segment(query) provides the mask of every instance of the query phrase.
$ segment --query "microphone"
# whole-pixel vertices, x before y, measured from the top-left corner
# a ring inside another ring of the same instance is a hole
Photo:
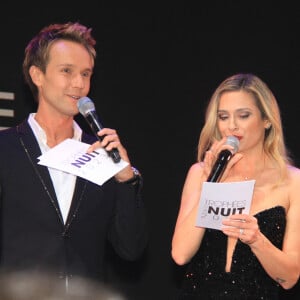
[[[234,147],[235,148],[231,151],[227,149],[223,150],[220,152],[218,157],[207,180],[209,182],[218,182],[222,176],[227,164],[233,155],[237,152],[239,145],[239,139],[234,136],[228,136],[225,145],[230,145]]]
[[[104,136],[101,137],[97,135],[97,132],[101,130],[103,127],[100,122],[96,112],[94,103],[93,102],[90,98],[86,97],[83,97],[78,100],[77,105],[79,111],[84,117],[95,135],[98,139],[99,141],[103,141]],[[118,149],[115,148],[109,151],[106,150],[108,154],[112,159],[115,163],[118,163],[121,159]]]

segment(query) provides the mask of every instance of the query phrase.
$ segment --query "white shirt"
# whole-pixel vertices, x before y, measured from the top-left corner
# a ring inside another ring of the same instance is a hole
[[[71,204],[75,186],[76,176],[59,170],[48,167],[51,179],[53,183],[57,198],[63,218],[65,223],[66,221]],[[28,122],[31,127],[40,147],[42,154],[51,149],[47,144],[47,137],[45,132],[37,122],[35,119],[35,113],[31,113],[28,118]],[[81,140],[82,131],[78,124],[73,120],[73,126],[74,134],[73,139],[79,141]]]

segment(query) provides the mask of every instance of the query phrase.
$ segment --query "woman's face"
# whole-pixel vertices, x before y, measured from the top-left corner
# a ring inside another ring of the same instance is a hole
[[[232,91],[221,94],[217,115],[217,125],[222,137],[232,135],[237,137],[240,142],[239,151],[246,151],[258,147],[262,148],[265,134],[265,130],[269,122],[263,119],[260,111],[256,105],[255,100],[251,94],[244,91]]]

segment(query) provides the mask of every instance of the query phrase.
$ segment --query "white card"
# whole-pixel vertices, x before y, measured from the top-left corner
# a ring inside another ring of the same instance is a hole
[[[222,220],[233,214],[249,214],[254,188],[255,180],[238,182],[224,183],[203,182],[202,191],[200,197],[200,201],[196,223],[196,226],[217,229],[221,230],[222,224]]]
[[[108,156],[107,152],[102,147],[91,153],[86,152],[90,145],[71,139],[67,139],[37,158],[40,160],[38,164],[44,165],[48,167],[58,169],[86,179],[101,186],[106,181],[128,165],[128,163],[121,159],[118,163],[113,162],[112,158]]]

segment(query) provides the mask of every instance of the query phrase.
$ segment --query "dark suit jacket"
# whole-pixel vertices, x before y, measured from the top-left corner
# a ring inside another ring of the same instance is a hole
[[[84,179],[77,177],[75,190],[70,210],[66,224],[62,221],[62,218],[52,182],[47,167],[37,164],[37,158],[41,153],[37,142],[26,119],[22,124],[14,128],[7,129],[0,132],[0,176],[1,194],[0,269],[5,270],[49,270],[58,273],[60,277],[76,275],[90,277],[103,278],[104,268],[104,257],[106,241],[109,240],[117,253],[126,260],[135,260],[140,256],[146,245],[146,230],[144,204],[134,185],[117,183],[113,178],[99,186]],[[94,142],[95,138],[84,133],[82,141],[88,143]]]

